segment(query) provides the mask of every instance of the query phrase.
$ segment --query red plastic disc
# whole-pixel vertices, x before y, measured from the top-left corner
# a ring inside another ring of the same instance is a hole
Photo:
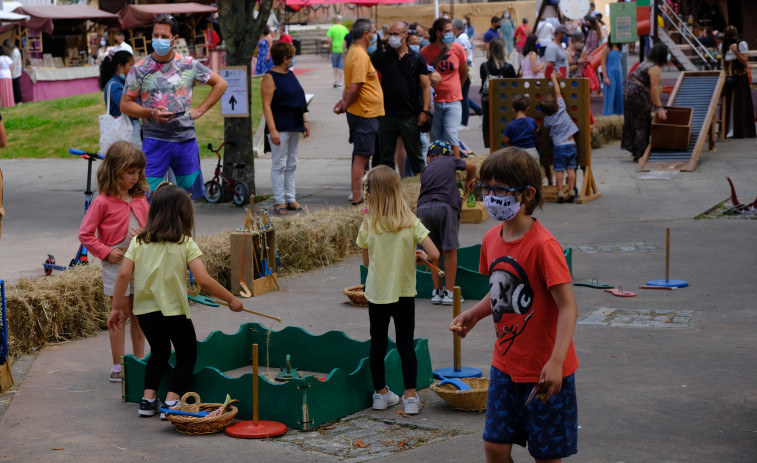
[[[225,431],[227,435],[240,438],[264,438],[280,436],[286,433],[287,427],[285,424],[277,422],[260,420],[256,425],[252,420],[248,421],[241,421],[226,427]]]

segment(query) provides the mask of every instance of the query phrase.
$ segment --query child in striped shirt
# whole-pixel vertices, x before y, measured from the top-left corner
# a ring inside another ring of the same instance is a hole
[[[543,100],[541,105],[545,114],[544,126],[550,129],[550,133],[554,146],[554,153],[553,166],[555,173],[558,190],[558,202],[562,204],[566,200],[572,203],[575,198],[577,151],[574,135],[580,130],[567,113],[565,103],[562,97],[558,80],[557,73],[552,73],[551,77],[555,95],[546,96]],[[566,170],[568,183],[567,187],[567,199],[564,189],[563,181]]]

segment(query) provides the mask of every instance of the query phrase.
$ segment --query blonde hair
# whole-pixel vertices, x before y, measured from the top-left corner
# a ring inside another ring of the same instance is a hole
[[[140,170],[138,182],[128,191],[131,197],[140,197],[145,195],[149,190],[149,185],[146,179],[144,170],[146,165],[146,157],[136,146],[129,142],[123,141],[118,141],[109,148],[102,163],[97,172],[97,179],[99,192],[107,195],[114,196],[118,194],[118,179],[126,170],[136,168]]]
[[[395,171],[387,166],[383,165],[375,167],[368,172],[363,179],[363,193],[367,210],[364,216],[363,224],[366,229],[377,233],[388,232],[395,233],[405,228],[412,226],[414,222],[414,216],[402,193],[400,178]]]

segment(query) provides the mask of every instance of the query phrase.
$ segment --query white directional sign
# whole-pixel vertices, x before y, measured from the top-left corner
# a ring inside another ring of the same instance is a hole
[[[248,90],[246,70],[244,66],[221,67],[220,72],[221,77],[228,83],[228,87],[223,95],[221,99],[221,112],[223,117],[249,117],[248,96]]]

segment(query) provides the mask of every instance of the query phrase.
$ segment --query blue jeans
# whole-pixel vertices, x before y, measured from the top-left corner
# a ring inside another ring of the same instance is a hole
[[[462,105],[460,100],[451,102],[434,102],[434,112],[430,134],[432,142],[439,139],[447,141],[454,147],[459,145],[458,131],[461,124],[462,112]]]
[[[481,107],[468,97],[470,88],[471,86],[471,82],[469,78],[466,78],[466,82],[462,87],[462,93],[463,97],[462,102],[462,114],[461,125],[466,126],[468,125],[469,118],[470,108],[472,108],[476,114],[483,113]]]

